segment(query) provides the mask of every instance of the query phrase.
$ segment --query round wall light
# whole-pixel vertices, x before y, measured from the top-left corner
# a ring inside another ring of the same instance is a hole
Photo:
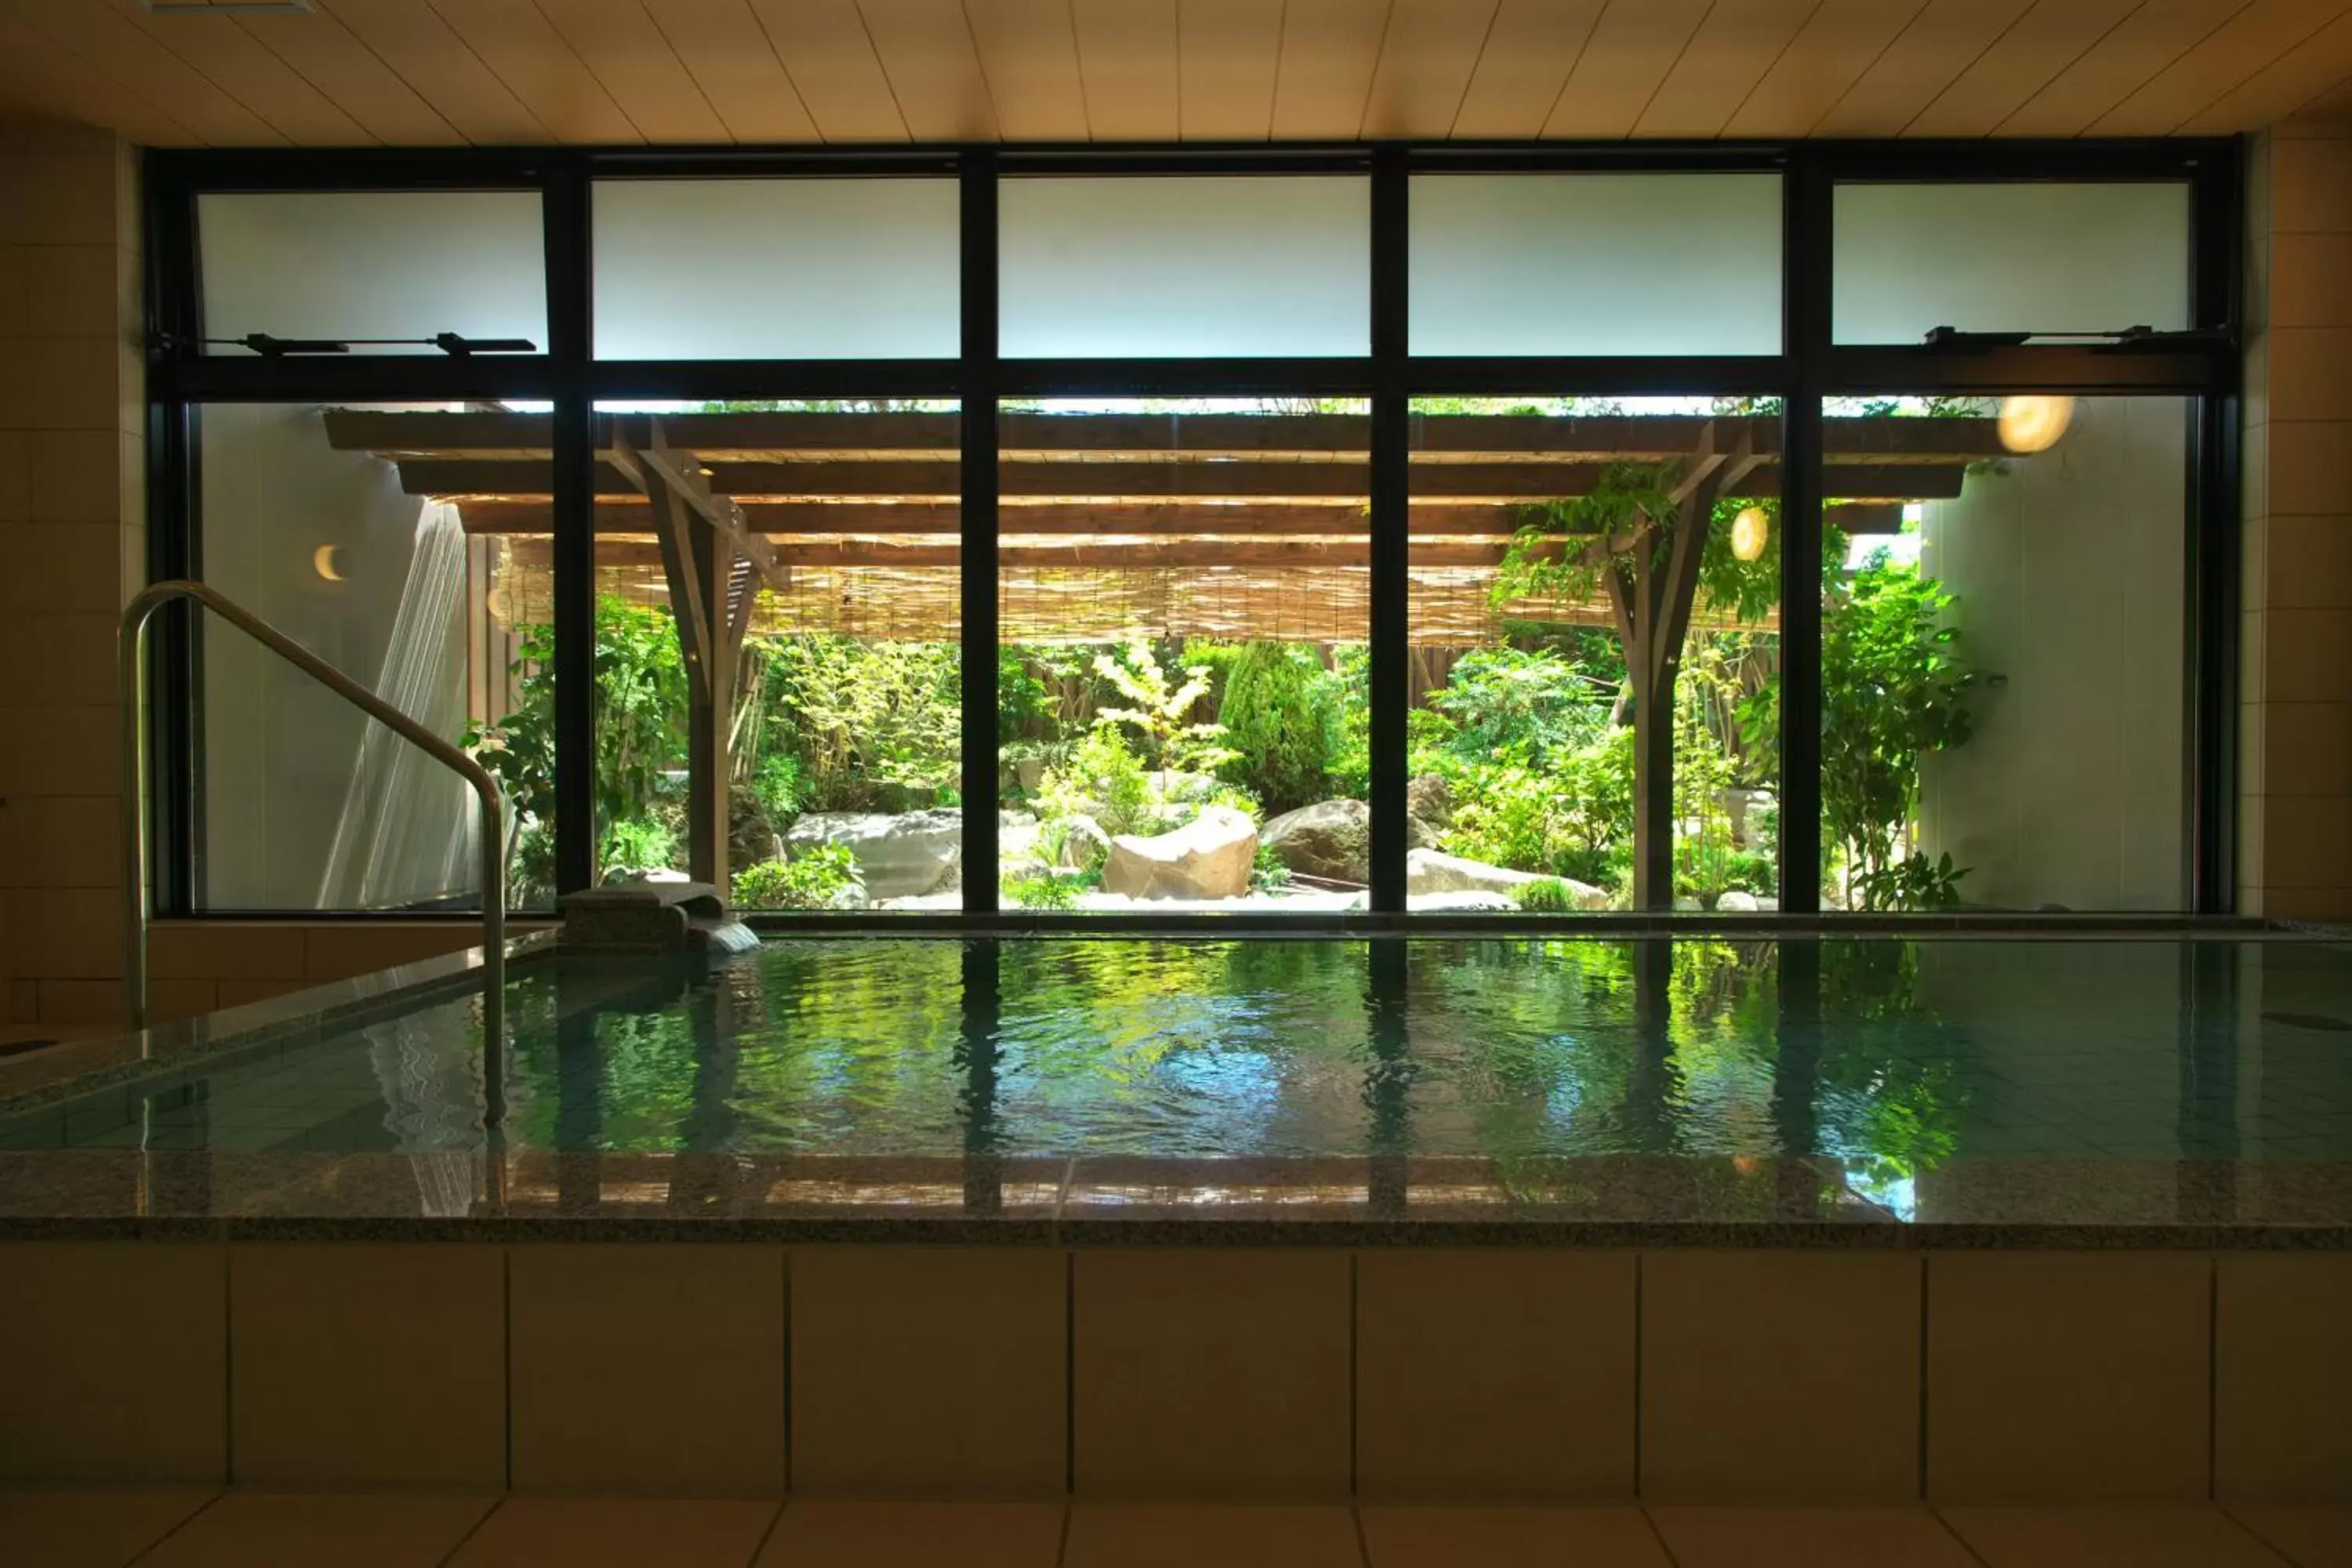
[[[2074,399],[2069,396],[2020,395],[2004,399],[1998,415],[1998,433],[2003,447],[2011,452],[2024,454],[2042,451],[2053,446],[2068,430],[2074,412]]]
[[[330,543],[318,546],[313,553],[312,562],[315,573],[321,579],[328,582],[340,582],[343,580],[336,561],[339,546]]]
[[[1730,530],[1730,546],[1736,558],[1744,562],[1752,562],[1761,558],[1769,540],[1769,520],[1761,508],[1751,505],[1741,510],[1733,520]]]

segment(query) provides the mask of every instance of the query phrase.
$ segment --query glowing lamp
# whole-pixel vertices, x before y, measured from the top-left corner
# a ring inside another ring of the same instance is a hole
[[[343,580],[336,560],[339,547],[331,543],[319,545],[312,554],[313,570],[320,579],[330,582],[340,582]]]
[[[2070,396],[2021,395],[2004,399],[1998,415],[1998,433],[2002,445],[2009,451],[2023,454],[2044,451],[2062,438],[2070,426],[2074,409],[2074,400]]]
[[[1761,558],[1769,539],[1769,521],[1763,510],[1753,505],[1741,510],[1733,519],[1729,535],[1731,550],[1736,558],[1744,562],[1752,562]]]

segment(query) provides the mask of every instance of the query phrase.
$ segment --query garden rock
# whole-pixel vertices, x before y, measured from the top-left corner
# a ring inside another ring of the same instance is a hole
[[[1045,854],[1041,833],[1041,857],[1058,868],[1085,869],[1100,864],[1110,849],[1111,837],[1091,816],[1077,815],[1059,819],[1060,834],[1057,854]]]
[[[950,808],[898,814],[862,813],[810,813],[798,817],[786,836],[787,853],[795,855],[815,845],[838,845],[850,849],[867,896],[876,900],[912,897],[941,890],[954,883],[961,870],[961,812]]]
[[[1449,784],[1442,775],[1423,774],[1412,777],[1407,785],[1406,808],[1408,816],[1440,826],[1450,822],[1453,805]]]
[[[1478,892],[1508,896],[1515,889],[1544,879],[1538,874],[1515,870],[1425,848],[1410,850],[1407,856],[1407,892],[1417,895]]]
[[[1370,807],[1366,802],[1337,798],[1305,806],[1273,818],[1260,831],[1260,839],[1291,872],[1329,880],[1369,883]]]
[[[1258,846],[1257,829],[1245,814],[1229,807],[1210,806],[1193,822],[1174,831],[1155,836],[1119,835],[1112,838],[1103,874],[1104,891],[1136,899],[1223,899],[1245,897]]]
[[[1758,912],[1764,907],[1758,896],[1743,889],[1728,889],[1718,895],[1715,903],[1717,912],[1738,912],[1744,913]]]
[[[1412,906],[1415,912],[1499,912],[1514,910],[1517,907],[1512,898],[1498,893],[1476,891],[1416,894]]]

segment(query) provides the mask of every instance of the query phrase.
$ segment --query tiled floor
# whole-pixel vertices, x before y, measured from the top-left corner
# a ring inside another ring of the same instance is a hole
[[[53,1568],[2352,1568],[2352,1508],[1928,1509],[1272,1507],[840,1502],[745,1502],[530,1497],[505,1500],[428,1495],[0,1490],[0,1563]]]

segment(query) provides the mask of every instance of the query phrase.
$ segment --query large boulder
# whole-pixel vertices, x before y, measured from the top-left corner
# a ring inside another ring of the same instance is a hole
[[[1260,831],[1260,840],[1292,872],[1329,880],[1364,884],[1370,881],[1369,846],[1370,807],[1364,801],[1336,799],[1313,804],[1272,818]]]
[[[1408,783],[1406,800],[1408,848],[1438,850],[1452,816],[1451,789],[1444,778],[1434,773],[1413,776]]]
[[[1407,890],[1409,894],[1433,894],[1478,892],[1508,896],[1517,888],[1544,879],[1540,874],[1518,871],[1444,853],[1431,848],[1410,849],[1407,856]]]
[[[1407,889],[1409,896],[1488,894],[1508,899],[1519,889],[1536,881],[1559,880],[1567,888],[1571,903],[1580,910],[1607,909],[1610,898],[1605,889],[1569,879],[1557,879],[1491,865],[1427,848],[1413,848],[1407,854]]]
[[[788,858],[817,845],[837,845],[850,849],[867,895],[874,900],[914,897],[943,890],[959,884],[963,826],[960,810],[948,808],[898,814],[866,813],[810,813],[798,817],[785,837]]]
[[[1255,826],[1245,814],[1229,807],[1211,806],[1191,824],[1169,833],[1153,836],[1120,835],[1112,838],[1103,874],[1103,890],[1128,898],[1207,900],[1245,897],[1259,841]]]

